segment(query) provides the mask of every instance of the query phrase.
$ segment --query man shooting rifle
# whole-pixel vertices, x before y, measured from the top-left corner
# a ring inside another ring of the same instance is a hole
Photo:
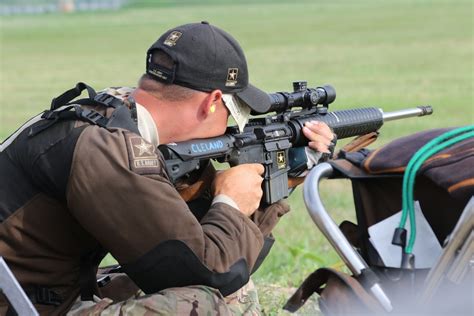
[[[81,83],[54,99],[49,110],[30,120],[0,146],[0,253],[40,313],[49,314],[103,312],[118,313],[122,309],[146,310],[174,314],[181,310],[227,314],[242,310],[259,313],[258,301],[254,295],[251,300],[226,299],[222,296],[239,295],[264,247],[264,241],[278,220],[289,209],[285,203],[276,203],[260,211],[271,214],[254,221],[249,218],[258,208],[262,195],[262,175],[264,168],[260,163],[242,164],[212,176],[214,185],[200,205],[187,205],[170,181],[161,154],[154,149],[161,143],[169,143],[220,136],[225,132],[229,114],[238,122],[245,121],[249,112],[264,113],[271,107],[267,94],[249,84],[246,59],[240,45],[229,34],[206,22],[178,26],[164,33],[147,51],[146,72],[140,79],[137,88],[111,88],[97,95],[91,87]],[[126,296],[105,298],[101,293],[113,283],[102,279],[98,290],[96,279],[97,267],[107,252],[111,253],[121,265],[121,270],[148,296],[132,297],[133,292]],[[312,149],[327,154],[333,135],[326,124],[308,124],[302,130]],[[0,300],[0,314],[7,314],[8,306],[5,300]],[[74,100],[84,90],[88,90],[89,98]]]

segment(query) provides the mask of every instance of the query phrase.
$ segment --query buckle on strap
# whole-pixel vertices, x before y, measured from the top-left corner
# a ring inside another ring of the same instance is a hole
[[[23,289],[33,304],[52,305],[57,306],[61,305],[63,301],[62,297],[52,290],[46,287],[35,285],[37,286],[28,286]]]
[[[73,106],[69,106],[61,109],[49,110],[44,111],[44,112],[41,117],[42,118],[48,120],[57,120],[61,118],[64,112],[68,112],[69,110],[73,108]]]
[[[80,108],[80,110],[76,108],[76,113],[80,119],[101,127],[105,127],[108,121],[108,119],[106,118],[101,114],[96,111],[87,109],[84,109]]]
[[[57,306],[61,305],[62,299],[56,293],[49,289],[44,287],[38,287],[36,291],[36,300],[38,304],[54,305]]]
[[[58,112],[50,110],[48,110],[44,112],[41,117],[42,118],[47,120],[58,119]]]
[[[112,107],[115,108],[124,104],[124,102],[118,98],[109,94],[105,93],[103,93],[96,95],[94,98],[94,100],[103,104],[108,107]]]

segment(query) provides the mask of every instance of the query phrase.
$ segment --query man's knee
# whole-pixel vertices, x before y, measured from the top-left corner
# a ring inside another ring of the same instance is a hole
[[[142,315],[146,314],[161,315],[206,315],[210,314],[231,315],[232,313],[226,304],[224,299],[218,290],[205,286],[197,285],[193,286],[166,289],[155,294],[145,295],[142,291],[139,296],[130,298],[124,301],[118,302],[113,304],[110,299],[99,299],[94,302],[78,302],[69,313],[70,316],[95,315],[118,315],[122,314],[133,315]]]

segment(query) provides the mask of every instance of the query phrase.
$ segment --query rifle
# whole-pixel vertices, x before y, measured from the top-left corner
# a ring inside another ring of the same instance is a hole
[[[172,182],[176,184],[180,180],[190,176],[194,171],[198,170],[211,159],[234,166],[245,163],[260,163],[264,165],[263,200],[266,204],[271,204],[289,196],[288,173],[293,165],[301,164],[301,155],[292,155],[290,162],[289,152],[299,148],[304,148],[308,142],[302,131],[305,122],[315,120],[325,122],[340,139],[376,132],[386,121],[396,120],[416,116],[430,115],[433,111],[431,106],[424,106],[385,113],[380,108],[370,107],[328,112],[329,104],[335,100],[336,94],[335,89],[330,85],[314,88],[307,88],[306,81],[293,82],[294,92],[280,92],[268,94],[272,105],[267,113],[277,112],[271,115],[250,119],[241,134],[237,126],[228,127],[224,135],[205,139],[197,139],[176,143],[165,144],[158,147],[164,156],[167,172]],[[293,107],[302,109],[292,111]]]

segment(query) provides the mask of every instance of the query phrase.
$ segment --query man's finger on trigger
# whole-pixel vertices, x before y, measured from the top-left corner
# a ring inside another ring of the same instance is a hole
[[[254,168],[259,175],[262,175],[264,172],[264,166],[262,164],[254,163],[255,164],[251,164],[255,167]]]

